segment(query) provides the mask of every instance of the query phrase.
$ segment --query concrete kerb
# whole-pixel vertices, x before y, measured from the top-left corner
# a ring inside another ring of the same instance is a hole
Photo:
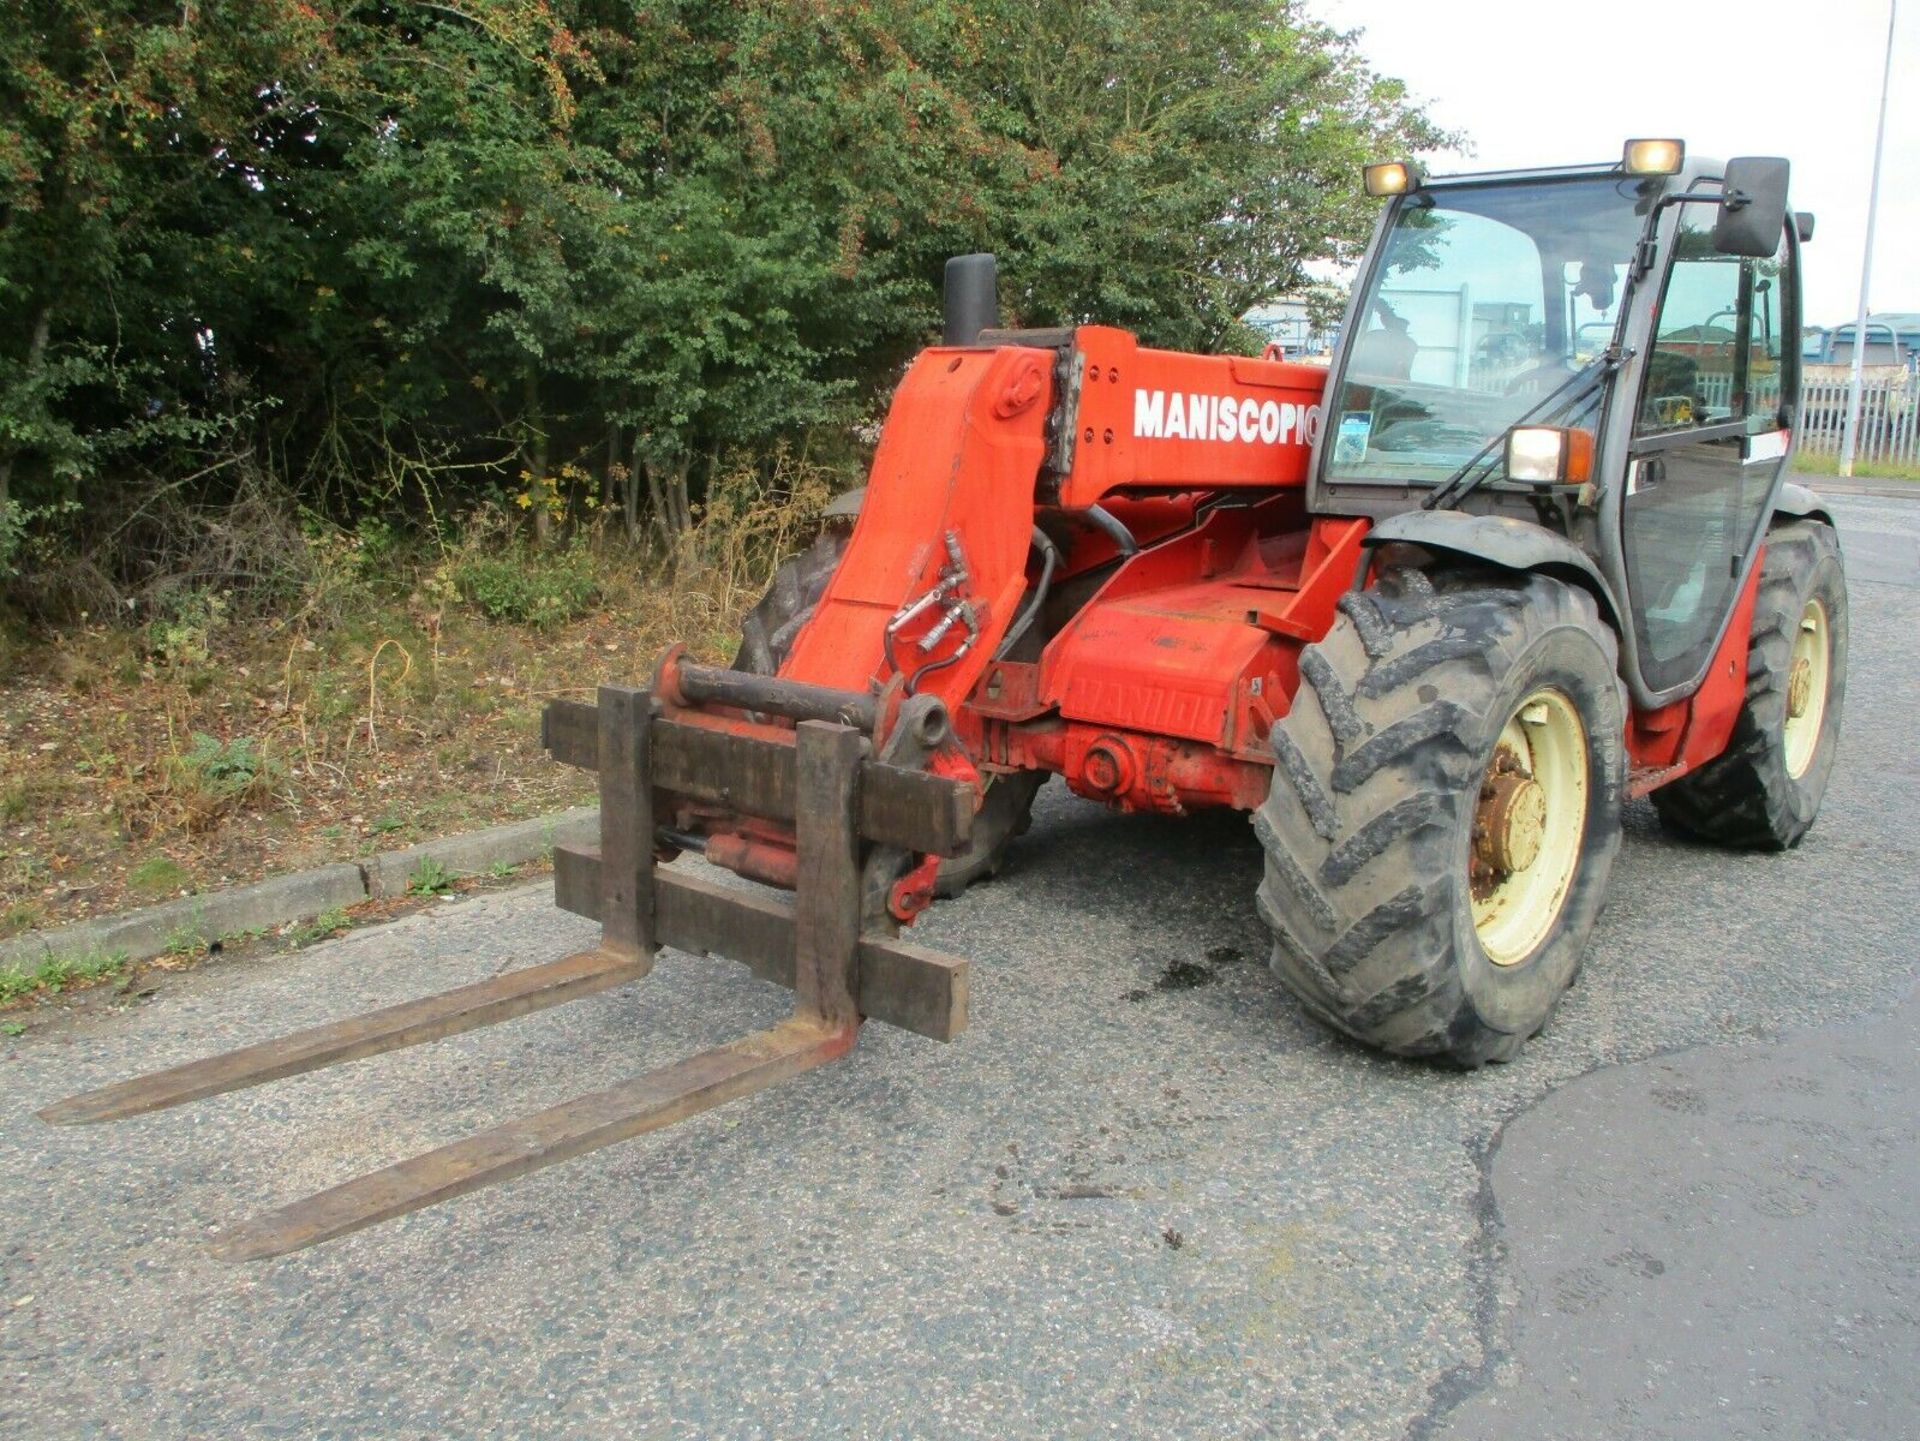
[[[516,865],[548,853],[557,842],[593,841],[598,835],[598,807],[580,807],[554,816],[444,838],[396,851],[379,854],[361,863],[369,897],[377,899],[403,895],[426,862],[432,861],[451,878],[483,874],[496,865]]]
[[[205,945],[225,937],[289,925],[368,901],[403,895],[425,861],[433,861],[450,878],[479,875],[496,866],[514,866],[545,857],[556,843],[597,838],[598,807],[580,807],[555,815],[448,837],[352,863],[336,864],[213,893],[192,896],[71,926],[28,933],[0,943],[0,966],[32,967],[53,956],[76,957],[99,953],[120,954],[135,960],[151,958],[186,942]]]
[[[1869,478],[1863,479],[1797,473],[1790,478],[1808,486],[1818,494],[1823,493],[1841,496],[1909,500],[1920,500],[1920,482]]]

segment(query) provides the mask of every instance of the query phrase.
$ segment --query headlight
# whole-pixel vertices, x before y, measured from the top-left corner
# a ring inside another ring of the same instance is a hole
[[[1545,427],[1516,427],[1507,434],[1505,471],[1508,479],[1521,482],[1574,484],[1587,482],[1592,473],[1593,439],[1591,433],[1580,429]]]

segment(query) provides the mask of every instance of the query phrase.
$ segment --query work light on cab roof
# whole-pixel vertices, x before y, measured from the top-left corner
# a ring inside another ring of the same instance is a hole
[[[1685,158],[1685,141],[1673,138],[1629,139],[1624,145],[1622,167],[1628,174],[1650,176],[1675,175],[1682,169]]]
[[[1362,168],[1366,193],[1370,196],[1380,198],[1408,193],[1417,188],[1424,175],[1420,165],[1411,161],[1390,161],[1370,164]]]

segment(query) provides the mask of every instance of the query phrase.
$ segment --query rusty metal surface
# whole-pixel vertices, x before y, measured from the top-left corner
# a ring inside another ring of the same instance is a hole
[[[680,696],[688,703],[709,703],[783,716],[796,721],[819,721],[845,725],[871,733],[877,714],[876,699],[871,695],[681,661],[677,666],[675,676]]]
[[[724,733],[713,761],[723,787],[730,764],[758,773],[784,768],[797,819],[797,893],[787,906],[677,877],[660,884],[653,808],[658,758],[681,728],[663,724],[650,691],[603,685],[593,717],[601,800],[602,843],[593,857],[557,862],[556,894],[602,921],[602,946],[591,952],[133,1080],[50,1106],[42,1119],[69,1122],[131,1115],[464,1031],[647,975],[662,937],[688,950],[736,956],[778,975],[795,993],[795,1017],[780,1025],[638,1078],[372,1172],[234,1228],[212,1248],[224,1260],[249,1260],[284,1254],[681,1120],[843,1055],[853,1044],[862,1020],[864,959],[861,806],[870,742],[852,726],[801,720],[792,745],[758,749]],[[875,955],[873,1009],[947,1038],[965,1024],[965,964],[909,947]],[[940,794],[965,794],[966,786],[947,782]]]
[[[698,800],[722,803],[750,815],[789,822],[795,818],[792,745],[771,728],[714,719],[710,725],[669,718],[653,724],[651,760],[655,788]],[[919,770],[868,760],[862,767],[860,790],[860,830],[867,839],[943,856],[959,854],[971,838],[975,796],[970,786]],[[543,720],[543,743],[557,761],[583,769],[598,768],[598,721],[594,706],[572,701],[551,702]]]
[[[793,900],[787,895],[720,884],[682,865],[656,871],[659,943],[697,955],[710,955],[740,962],[762,979],[794,989]],[[903,938],[862,935],[859,952],[859,1009],[864,1016],[935,1040],[949,1041],[964,1033],[969,1021],[969,966],[967,960]],[[560,909],[591,919],[597,918],[599,856],[592,848],[560,846],[555,853],[555,900]]]
[[[41,1120],[57,1124],[75,1124],[124,1118],[445,1037],[506,1020],[617,986],[644,975],[649,964],[605,951],[593,950],[280,1038],[136,1078],[60,1101],[39,1112]]]
[[[282,1255],[669,1125],[838,1058],[853,1046],[857,1024],[831,1025],[797,1018],[606,1090],[586,1095],[371,1173],[233,1227],[210,1248],[217,1257],[238,1262]]]

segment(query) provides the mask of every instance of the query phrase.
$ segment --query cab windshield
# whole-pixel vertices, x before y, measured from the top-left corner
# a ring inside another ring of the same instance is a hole
[[[1605,350],[1611,340],[1646,205],[1642,180],[1611,176],[1440,187],[1403,201],[1370,275],[1346,345],[1327,471],[1329,480],[1429,484],[1444,481]],[[1580,424],[1598,403],[1598,388],[1581,408],[1554,423]]]

